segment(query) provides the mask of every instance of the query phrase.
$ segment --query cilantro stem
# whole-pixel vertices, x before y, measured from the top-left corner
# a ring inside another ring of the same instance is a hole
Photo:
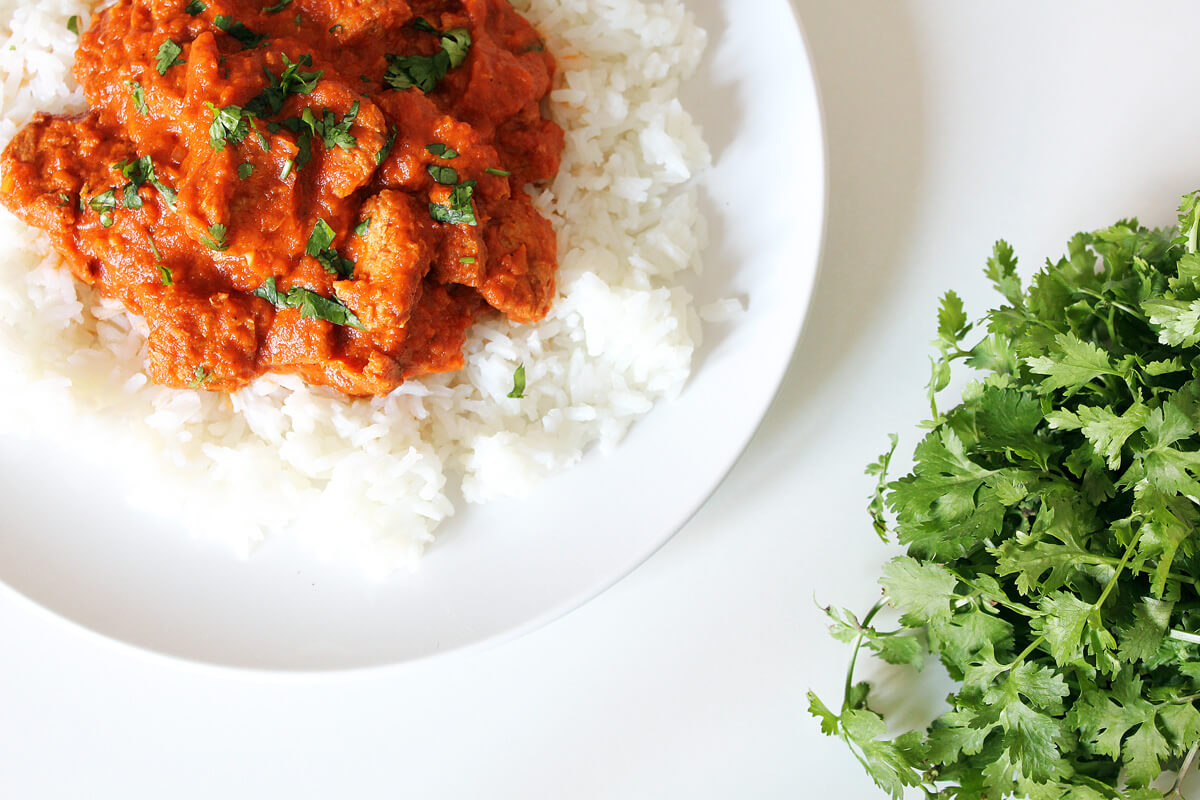
[[[1112,308],[1118,309],[1134,317],[1144,323],[1148,323],[1147,318],[1139,312],[1096,291],[1085,287],[1078,287],[1078,291],[1083,294],[1090,296],[1107,304]],[[1115,342],[1117,338],[1112,330],[1111,321],[1110,317],[1109,331],[1111,337]]]
[[[1128,562],[1140,540],[1145,528],[1141,528],[1130,542],[1116,568],[1113,575],[1097,600],[1092,604],[1098,621],[1102,615],[1101,609],[1108,596],[1115,587],[1118,579],[1123,572]]]
[[[1031,608],[1012,601],[1005,597],[987,591],[973,583],[958,572],[947,567],[947,570],[961,582],[974,591],[976,595],[990,600],[1010,610],[1028,617],[1035,617],[1040,616],[1039,612]]]
[[[853,677],[858,656],[865,638],[865,630],[879,612],[887,604],[887,598],[883,597],[875,604],[863,618],[860,624],[861,629],[854,643],[851,658],[848,666],[844,690],[843,711],[850,707],[850,698],[853,685]]]
[[[1118,559],[1114,557],[1088,553],[1077,553],[1073,557],[1076,561],[1098,565],[1121,566],[1125,559]],[[1195,586],[1200,584],[1200,580],[1186,575],[1171,572],[1167,574],[1168,579]],[[1141,567],[1130,567],[1133,572],[1144,574],[1151,574],[1154,570],[1143,566]]]
[[[1176,629],[1171,629],[1168,634],[1169,638],[1192,644],[1200,644],[1200,636]]]
[[[1005,666],[1010,670],[1021,663],[1039,646],[1045,641],[1045,636],[1040,636],[1034,640],[1011,662]]]
[[[1180,767],[1174,782],[1164,797],[1168,800],[1172,798],[1183,798],[1182,791],[1182,785],[1194,762],[1200,747],[1200,743],[1192,746],[1185,757]]]

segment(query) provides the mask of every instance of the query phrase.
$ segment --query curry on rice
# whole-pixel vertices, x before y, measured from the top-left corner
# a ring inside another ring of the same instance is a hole
[[[236,0],[123,0],[99,13],[82,37],[75,68],[90,108],[82,116],[40,116],[19,132],[3,154],[0,201],[29,224],[45,229],[75,276],[146,317],[150,374],[168,386],[234,391],[265,372],[289,372],[353,395],[385,394],[412,376],[460,369],[466,331],[478,315],[494,309],[518,324],[540,320],[551,308],[557,267],[555,233],[524,190],[527,183],[550,180],[558,170],[564,134],[540,111],[556,66],[535,30],[503,0]]]

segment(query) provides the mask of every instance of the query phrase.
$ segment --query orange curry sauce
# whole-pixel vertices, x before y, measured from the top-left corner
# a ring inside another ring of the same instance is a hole
[[[541,320],[550,307],[555,287],[556,239],[550,224],[533,206],[524,186],[553,178],[558,169],[564,133],[540,111],[556,66],[535,30],[502,0],[123,0],[100,12],[82,37],[75,69],[91,110],[75,117],[39,116],[16,136],[3,155],[0,200],[27,223],[45,229],[75,275],[147,319],[150,376],[169,386],[232,392],[266,371],[293,373],[352,395],[386,394],[411,376],[460,369],[466,329],[490,307],[519,323]]]

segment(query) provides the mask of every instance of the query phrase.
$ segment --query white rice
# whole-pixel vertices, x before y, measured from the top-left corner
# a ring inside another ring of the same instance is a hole
[[[458,485],[466,502],[527,495],[547,474],[574,465],[591,446],[612,450],[636,420],[684,387],[700,332],[689,294],[678,283],[686,271],[699,269],[706,228],[689,179],[710,160],[699,130],[677,99],[679,85],[696,67],[706,39],[680,0],[514,0],[513,5],[538,27],[559,59],[560,74],[550,100],[553,116],[567,131],[561,174],[535,201],[559,231],[560,296],[547,319],[531,327],[481,320],[470,333],[464,371],[409,382],[386,398],[353,401],[289,376],[268,376],[232,396],[157,387],[145,377],[144,325],[113,302],[102,301],[62,269],[45,236],[0,211],[0,234],[10,253],[0,264],[0,434],[57,438],[81,454],[101,454],[107,470],[124,475],[130,501],[150,512],[181,520],[197,535],[220,538],[245,555],[268,535],[292,534],[319,559],[356,565],[375,577],[415,564],[439,524],[455,511],[449,497]],[[65,27],[72,14],[85,26],[101,3],[78,0],[0,0],[0,147],[38,110],[73,111],[85,106],[70,71],[78,38]],[[527,379],[525,399],[509,399],[515,369],[524,363]],[[704,309],[711,319],[729,319],[741,306],[735,301]]]

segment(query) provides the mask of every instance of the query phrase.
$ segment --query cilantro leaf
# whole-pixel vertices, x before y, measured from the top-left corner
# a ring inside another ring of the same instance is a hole
[[[201,235],[200,242],[206,247],[215,251],[224,251],[228,249],[227,228],[221,224],[214,224],[209,226],[208,231],[208,236]]]
[[[507,396],[511,398],[519,399],[524,397],[524,393],[526,388],[526,374],[524,364],[521,364],[515,369],[513,378],[514,388]]]
[[[157,52],[155,61],[156,69],[159,74],[164,76],[170,67],[179,64],[186,63],[178,57],[182,54],[182,49],[180,45],[168,38],[160,46]]]
[[[351,310],[335,298],[327,298],[304,287],[294,286],[285,294],[280,294],[277,288],[276,279],[272,277],[268,279],[253,293],[279,309],[292,308],[299,310],[303,318],[312,318],[324,320],[336,325],[363,329],[361,321]]]
[[[204,103],[212,113],[213,119],[209,129],[209,141],[211,149],[216,152],[223,152],[227,143],[237,145],[244,141],[250,131],[250,122],[252,114],[241,107],[232,105],[220,108],[209,102]]]
[[[473,179],[459,184],[450,193],[448,206],[430,202],[429,206],[430,214],[435,221],[448,224],[466,224],[470,226],[476,226],[477,222],[471,200],[476,183]]]
[[[130,92],[135,108],[140,114],[145,115],[148,113],[148,107],[146,103],[144,90],[140,83],[135,81],[126,80],[125,84],[130,87]]]
[[[266,35],[257,34],[245,26],[242,22],[234,20],[230,15],[218,15],[214,20],[214,24],[217,28],[231,36],[241,44],[244,49],[253,49],[265,41]]]
[[[426,93],[432,92],[449,71],[457,68],[465,62],[472,43],[470,34],[466,29],[457,28],[441,34],[441,50],[432,56],[386,54],[389,65],[384,77],[384,83],[395,90],[403,90],[415,87]]]

